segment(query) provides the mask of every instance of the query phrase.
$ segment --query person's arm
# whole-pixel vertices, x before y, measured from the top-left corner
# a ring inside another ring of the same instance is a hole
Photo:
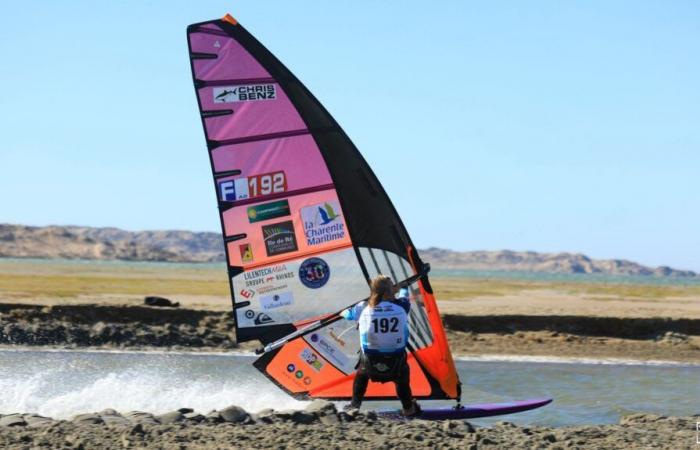
[[[347,320],[354,320],[353,317],[353,313],[354,307],[350,307],[342,311],[340,314],[341,317]]]
[[[359,316],[363,306],[363,302],[348,308],[340,313],[340,316],[347,320],[355,321],[359,320]]]

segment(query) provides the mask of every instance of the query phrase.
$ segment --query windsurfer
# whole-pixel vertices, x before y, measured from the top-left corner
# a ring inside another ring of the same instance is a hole
[[[408,314],[410,310],[410,303],[405,291],[396,299],[396,289],[390,277],[380,274],[371,281],[371,293],[369,299],[343,311],[341,317],[359,322],[359,331],[362,350],[353,386],[352,400],[348,407],[359,408],[366,392],[370,380],[377,382],[394,382],[405,416],[416,416],[421,409],[413,398],[410,385],[410,369],[407,362],[406,347],[409,335],[408,324]]]

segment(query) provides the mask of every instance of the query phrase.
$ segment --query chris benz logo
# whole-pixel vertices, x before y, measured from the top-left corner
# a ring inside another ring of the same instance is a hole
[[[274,84],[258,84],[256,85],[246,85],[222,87],[215,87],[213,90],[213,99],[215,103],[229,103],[249,101],[270,100],[276,99],[276,88]]]

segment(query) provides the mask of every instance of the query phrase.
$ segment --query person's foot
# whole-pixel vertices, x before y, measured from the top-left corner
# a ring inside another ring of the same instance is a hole
[[[349,403],[343,406],[343,411],[347,412],[352,411],[358,411],[359,409],[359,405],[354,405],[353,403]]]
[[[405,417],[409,418],[418,416],[421,412],[422,411],[420,407],[414,399],[413,402],[412,406],[408,409],[402,409],[402,415]]]

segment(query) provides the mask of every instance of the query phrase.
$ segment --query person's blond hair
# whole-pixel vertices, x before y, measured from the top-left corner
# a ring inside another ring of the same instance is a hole
[[[371,293],[369,298],[368,303],[370,307],[375,307],[383,298],[392,296],[393,294],[394,285],[392,280],[389,276],[383,275],[379,275],[371,280],[370,286],[371,288]]]

